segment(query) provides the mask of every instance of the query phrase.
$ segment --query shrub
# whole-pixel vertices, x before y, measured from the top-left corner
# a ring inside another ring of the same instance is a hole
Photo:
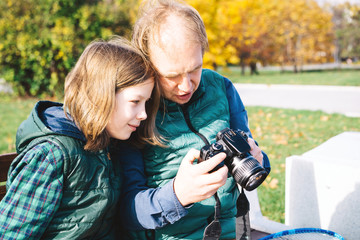
[[[96,39],[101,38],[105,39],[115,34],[129,37],[131,29],[131,21],[130,16],[134,8],[135,0],[79,0],[75,1],[71,0],[1,0],[0,5],[0,72],[3,78],[12,85],[16,94],[21,96],[62,95],[65,76],[71,69],[87,44]]]

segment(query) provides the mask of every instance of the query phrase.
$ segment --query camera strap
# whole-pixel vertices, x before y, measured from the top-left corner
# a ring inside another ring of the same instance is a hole
[[[250,240],[251,238],[250,232],[251,234],[249,215],[249,202],[244,192],[244,188],[241,188],[241,192],[237,200],[236,205],[237,209],[236,222],[236,240]]]
[[[237,210],[236,219],[236,240],[251,240],[251,232],[249,216],[249,206],[250,208],[249,202],[244,192],[244,188],[241,188],[241,192],[237,200],[236,205]],[[204,231],[203,240],[219,240],[221,233],[221,226],[219,221],[221,209],[221,203],[217,194],[215,192],[214,197],[216,201],[215,207],[214,220],[208,224]]]
[[[220,238],[221,232],[222,231],[219,219],[220,217],[221,207],[221,203],[217,193],[217,191],[214,195],[214,197],[216,201],[215,207],[214,220],[208,224],[204,231],[203,240],[217,240]]]

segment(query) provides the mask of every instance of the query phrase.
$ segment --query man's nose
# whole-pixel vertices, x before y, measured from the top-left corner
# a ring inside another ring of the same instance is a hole
[[[192,88],[192,84],[190,76],[190,74],[186,73],[185,72],[182,76],[181,82],[178,86],[179,90],[183,91],[184,92],[190,92]]]

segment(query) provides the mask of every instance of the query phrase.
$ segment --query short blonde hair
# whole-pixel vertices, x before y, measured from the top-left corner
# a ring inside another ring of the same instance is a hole
[[[110,144],[110,137],[105,129],[110,119],[112,113],[115,107],[115,96],[117,92],[128,87],[143,83],[150,78],[154,77],[154,71],[148,62],[139,50],[131,45],[128,41],[120,37],[114,37],[109,41],[97,40],[88,45],[80,57],[75,66],[67,76],[65,82],[64,111],[69,114],[83,133],[87,141],[84,147],[85,150],[95,151],[103,149]],[[159,141],[155,125],[155,119],[158,108],[160,96],[158,85],[154,79],[155,84],[150,101],[146,104],[146,109],[148,117],[144,122],[143,120],[132,141],[136,145],[141,145],[147,143],[157,144]]]
[[[147,58],[150,59],[149,52],[149,42],[158,36],[160,27],[164,24],[166,24],[167,17],[173,14],[178,16],[183,19],[189,34],[201,45],[203,55],[207,51],[209,46],[204,23],[198,11],[194,8],[182,1],[170,0],[144,0],[139,11],[139,16],[134,26],[133,31],[132,41],[135,46],[140,49]]]

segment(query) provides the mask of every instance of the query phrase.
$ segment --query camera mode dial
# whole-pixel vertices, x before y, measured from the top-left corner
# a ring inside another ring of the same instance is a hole
[[[217,142],[213,143],[211,146],[212,150],[216,151],[220,151],[223,150],[223,146]]]

